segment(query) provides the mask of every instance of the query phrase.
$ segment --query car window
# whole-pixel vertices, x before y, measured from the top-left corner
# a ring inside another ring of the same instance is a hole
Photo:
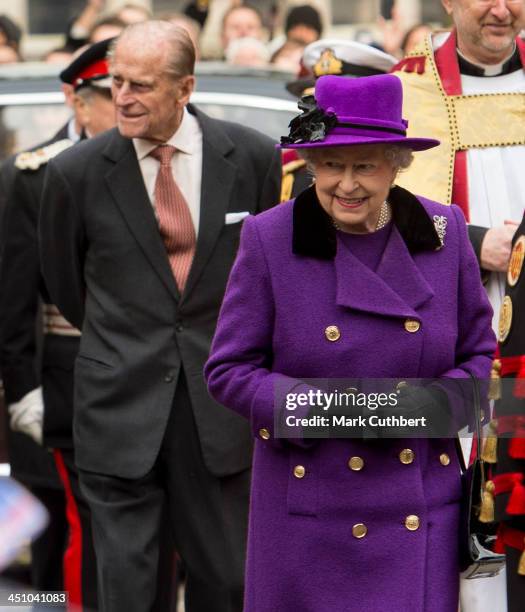
[[[263,132],[271,138],[278,141],[281,136],[288,133],[288,125],[290,121],[297,113],[275,110],[251,108],[240,106],[199,103],[197,107],[214,118],[240,123],[245,126],[252,127]]]
[[[68,120],[72,111],[62,104],[35,104],[33,105],[14,105],[0,106],[0,158],[4,159],[10,155],[30,148],[52,137]]]

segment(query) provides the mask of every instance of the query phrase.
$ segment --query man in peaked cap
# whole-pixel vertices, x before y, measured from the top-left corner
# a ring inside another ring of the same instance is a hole
[[[289,92],[298,97],[309,95],[313,95],[315,83],[318,77],[325,75],[333,75],[346,76],[353,78],[386,73],[390,71],[396,62],[395,58],[370,46],[358,42],[335,39],[322,39],[309,44],[304,51],[301,70],[297,80],[289,83],[286,87]],[[312,184],[307,168],[305,160],[298,155],[295,149],[285,149],[282,153],[283,176],[281,190],[281,201],[290,200]]]
[[[73,367],[81,333],[69,324],[51,302],[41,275],[37,235],[40,196],[47,164],[50,159],[73,144],[65,126],[53,139],[8,161],[13,180],[9,180],[7,198],[8,204],[2,241],[3,255],[0,267],[0,362],[12,432],[11,450],[15,476],[20,471],[20,479],[37,491],[32,470],[36,467],[36,476],[51,482],[53,493],[45,496],[52,520],[50,537],[32,553],[36,574],[35,588],[53,590],[68,590],[70,603],[92,610],[97,608],[96,565],[92,542],[89,510],[79,489],[77,475],[73,460],[72,420]],[[106,57],[109,41],[103,41],[81,52],[60,75],[61,80],[74,88],[73,105],[76,121],[82,129],[83,137],[91,137],[115,124]],[[57,567],[55,574],[59,574],[63,562],[63,584],[59,579],[49,582],[37,576],[51,574],[53,566]],[[64,491],[67,519],[58,524],[54,517],[64,513]],[[41,445],[53,449],[53,458]],[[37,354],[37,347],[42,344],[42,355]]]

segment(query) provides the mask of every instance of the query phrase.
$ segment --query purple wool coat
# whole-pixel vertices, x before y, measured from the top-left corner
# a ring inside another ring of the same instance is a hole
[[[396,186],[389,195],[394,224],[376,272],[365,266],[340,243],[312,188],[288,202],[244,222],[239,252],[230,277],[205,374],[210,392],[219,402],[251,420],[255,439],[246,578],[245,612],[457,612],[458,600],[458,532],[461,491],[459,466],[453,439],[325,440],[279,439],[274,436],[274,386],[277,381],[293,391],[301,378],[396,377],[467,377],[467,371],[481,378],[488,378],[495,341],[490,323],[492,314],[460,209],[419,198]],[[342,335],[337,342],[328,341],[324,329],[335,324]],[[405,528],[405,518],[416,514],[420,523],[416,531]],[[349,470],[349,458],[361,457],[365,465],[360,471]],[[413,334],[404,329],[407,318],[420,322],[420,329]],[[442,249],[433,218],[446,225]],[[366,524],[367,535],[356,539],[352,529],[358,523]],[[413,462],[403,464],[399,455],[404,448],[412,450]],[[293,474],[297,464],[306,468],[302,479]],[[444,466],[439,457],[446,452],[452,461]]]

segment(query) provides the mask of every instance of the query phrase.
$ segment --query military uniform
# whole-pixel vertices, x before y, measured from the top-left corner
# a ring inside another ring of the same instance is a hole
[[[496,518],[501,521],[497,546],[499,552],[505,552],[507,556],[507,591],[509,612],[523,610],[525,595],[525,380],[525,216],[513,239],[513,249],[507,276],[506,292],[500,316],[499,333],[499,359],[495,361],[494,369],[502,376],[501,397],[496,405],[497,429],[499,436],[497,452],[497,464],[494,470],[493,482],[495,486]]]
[[[295,197],[311,185],[312,179],[307,169],[305,160],[299,156],[295,150],[290,149],[282,151],[282,177],[280,201],[285,202]]]
[[[41,353],[41,334],[36,331],[36,317],[39,310],[39,299],[38,295],[39,273],[36,230],[37,210],[29,211],[28,217],[17,208],[20,202],[17,196],[18,178],[21,171],[17,166],[20,158],[13,156],[4,162],[0,171],[4,199],[6,203],[3,219],[1,245],[4,263],[0,269],[0,363],[7,404],[17,401],[33,388],[38,387]],[[63,559],[67,536],[64,490],[58,474],[52,454],[32,440],[29,436],[8,429],[8,454],[12,476],[24,484],[47,508],[49,515],[48,528],[31,544],[31,562],[32,585],[35,589],[48,590],[63,590]],[[54,137],[21,156],[27,159],[36,159],[44,148],[64,140],[67,135],[67,124]],[[23,218],[22,228],[17,229],[18,221]],[[18,252],[14,261],[10,256]]]
[[[53,449],[54,459],[65,497],[67,522],[62,533],[68,536],[63,558],[64,583],[54,588],[67,590],[70,603],[92,610],[98,607],[96,561],[91,532],[91,512],[80,489],[73,451],[73,377],[75,361],[79,348],[80,331],[70,324],[51,301],[42,275],[37,233],[41,196],[48,161],[75,143],[62,132],[49,143],[18,155],[14,161],[14,173],[11,184],[2,261],[0,265],[2,295],[0,299],[1,325],[1,358],[7,404],[11,419],[11,427]],[[75,92],[84,87],[98,88],[101,94],[109,98],[109,70],[106,56],[110,39],[93,45],[76,58],[60,75],[61,80],[73,86]]]
[[[54,456],[38,446],[25,434],[13,434],[26,449],[31,446],[31,455],[21,457],[15,451],[11,459],[15,474],[23,470],[23,480],[34,477],[30,472],[40,473],[43,465],[52,474],[56,486],[60,488],[62,516],[67,505],[68,522],[62,520],[60,534],[56,528],[55,538],[60,545],[55,561],[64,569],[64,580],[56,589],[67,589],[71,602],[82,603],[94,610],[97,606],[95,557],[92,542],[89,511],[79,489],[73,457],[72,430],[72,405],[74,360],[78,351],[80,332],[72,327],[60,314],[49,298],[40,273],[37,231],[40,199],[47,161],[74,143],[63,137],[66,131],[62,130],[53,140],[30,151],[19,154],[14,161],[15,171],[10,191],[1,272],[1,288],[0,309],[2,321],[1,337],[2,343],[1,354],[2,368],[7,404],[12,405],[41,387],[44,407],[43,432],[43,446],[54,449]],[[18,461],[25,461],[25,467],[19,468]],[[28,456],[36,460],[28,464]],[[53,516],[59,509],[53,508]]]

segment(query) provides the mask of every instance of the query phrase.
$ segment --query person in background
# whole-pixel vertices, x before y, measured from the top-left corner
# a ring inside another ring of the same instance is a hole
[[[322,39],[307,46],[302,57],[302,66],[297,79],[287,84],[287,90],[298,98],[313,93],[316,81],[319,77],[329,75],[345,76],[352,78],[382,74],[390,71],[396,62],[395,58],[370,46],[357,42],[338,39]],[[281,192],[281,201],[286,201],[299,194],[312,183],[312,176],[307,167],[305,159],[299,155],[295,149],[286,149],[282,151],[283,173]]]
[[[429,153],[424,160],[416,160],[411,170],[401,177],[402,184],[422,195],[435,193],[442,202],[459,204],[469,222],[469,234],[475,250],[495,314],[492,325],[496,330],[511,248],[511,240],[525,208],[525,175],[521,170],[525,163],[525,135],[521,113],[525,100],[525,42],[518,36],[525,23],[525,3],[505,0],[483,4],[475,0],[443,0],[443,5],[454,21],[453,31],[437,33],[427,40],[420,51],[401,61],[394,69],[404,84],[409,134],[434,133],[442,142],[440,149]],[[449,110],[449,103],[454,104],[454,113]],[[494,113],[496,101],[499,111]]]
[[[129,24],[147,20],[151,18],[151,12],[143,6],[130,3],[125,4],[118,9],[115,13],[103,17],[103,13],[106,6],[106,0],[87,0],[83,11],[72,22],[68,30],[67,35],[66,46],[76,49],[81,47],[89,42],[94,43],[104,39],[101,36],[93,37],[93,31],[98,27],[104,25],[108,26],[106,29],[107,38],[118,35],[121,30],[109,32],[109,26],[124,24],[121,29]],[[119,23],[112,23],[113,20],[119,20]]]
[[[126,3],[117,10],[115,14],[119,18],[127,25],[144,22],[152,18],[152,12],[142,4]]]
[[[195,21],[199,24],[200,28],[204,27],[208,15],[210,4],[210,0],[192,0],[186,4],[183,11],[189,18]]]
[[[290,40],[283,43],[273,54],[270,59],[270,64],[276,68],[296,74],[300,71],[303,53],[306,45],[300,41]]]
[[[237,66],[254,67],[259,68],[267,66],[270,58],[270,54],[266,45],[261,41],[257,39],[248,37],[233,39],[225,50],[225,58],[227,63],[233,65]]]
[[[493,327],[498,334],[498,314],[501,310],[512,239],[525,208],[525,132],[523,128],[523,109],[525,105],[525,43],[519,35],[525,24],[524,1],[502,0],[483,2],[476,0],[442,0],[443,6],[454,22],[452,31],[435,33],[425,41],[420,49],[401,61],[393,71],[403,81],[409,135],[432,134],[443,142],[439,150],[431,151],[400,178],[400,184],[417,193],[426,196],[433,194],[444,203],[456,203],[461,207],[469,223],[469,234],[494,312]],[[492,612],[505,607],[505,576],[503,571],[498,577],[463,582],[461,599],[464,612]],[[469,455],[470,440],[462,438],[465,454]]]
[[[6,15],[0,15],[0,45],[11,47],[18,55],[20,51],[20,43],[22,35],[22,30],[15,22]]]
[[[16,166],[19,156],[12,156],[5,160],[0,169],[0,194],[2,217],[0,240],[0,250],[10,260],[11,249],[15,252],[15,264],[5,271],[5,264],[0,265],[0,371],[4,384],[7,404],[15,403],[39,386],[42,371],[41,338],[42,325],[37,326],[36,320],[39,296],[39,264],[36,229],[40,191],[38,187],[27,208],[25,198],[18,207],[14,196],[16,183],[42,181],[47,153],[49,147],[56,152],[64,145],[79,141],[81,128],[74,115],[52,138],[38,145],[21,157],[36,160],[36,171],[23,171]],[[48,511],[49,523],[41,535],[31,543],[31,584],[37,590],[64,590],[64,552],[67,548],[68,525],[66,515],[66,503],[63,485],[59,477],[53,455],[39,444],[42,437],[42,413],[37,409],[35,416],[26,420],[24,433],[8,428],[9,460],[13,477],[20,481],[38,498]],[[74,92],[71,85],[63,83],[62,87],[68,107],[73,107]],[[10,328],[9,321],[12,316],[22,318]],[[16,229],[19,220],[26,229],[20,231]],[[7,231],[9,217],[13,226],[13,231]],[[24,305],[15,313],[20,304]],[[16,286],[8,288],[13,282]]]
[[[11,64],[20,62],[22,59],[18,52],[12,47],[8,45],[0,45],[0,64]]]
[[[263,23],[261,14],[255,6],[247,4],[231,7],[224,15],[222,20],[221,39],[224,52],[233,40],[240,38],[254,38],[262,41],[264,37]]]
[[[424,40],[428,38],[433,31],[430,25],[426,24],[416,24],[407,31],[401,43],[401,50],[402,56],[405,56],[413,51],[417,48],[420,47]]]
[[[285,20],[285,36],[287,41],[291,40],[300,41],[307,45],[321,38],[322,34],[322,25],[321,18],[318,11],[312,5],[303,5],[290,8]]]
[[[104,18],[97,21],[89,33],[87,43],[90,44],[94,44],[118,36],[127,25],[119,16],[110,16],[105,18]]]
[[[63,555],[64,581],[63,589],[69,592],[69,601],[83,609],[95,611],[97,604],[96,562],[92,539],[89,508],[79,488],[77,471],[74,462],[72,432],[73,408],[73,368],[79,344],[80,332],[67,323],[51,300],[41,276],[37,234],[40,196],[49,159],[74,144],[63,131],[51,141],[33,150],[19,154],[14,161],[15,174],[8,197],[9,202],[0,272],[0,366],[2,371],[11,428],[30,437],[37,443],[53,449],[57,471],[65,491],[68,543]],[[72,102],[75,118],[82,130],[83,138],[90,138],[115,125],[114,107],[111,98],[110,81],[106,57],[109,41],[104,41],[85,49],[60,75],[61,80],[73,88]],[[43,334],[41,362],[37,354],[37,347]]]
[[[414,413],[441,422],[450,433],[462,425],[469,411],[469,402],[449,401],[448,388],[451,380],[488,377],[495,340],[490,325],[492,312],[481,281],[461,211],[415,195],[395,185],[396,175],[410,164],[413,152],[424,151],[440,144],[433,139],[407,137],[402,112],[402,85],[397,77],[385,74],[354,79],[328,75],[317,79],[314,97],[303,101],[303,113],[292,121],[290,134],[282,140],[283,146],[300,149],[313,172],[316,183],[291,200],[245,222],[205,372],[211,395],[248,421],[255,441],[250,509],[245,612],[294,612],[300,610],[360,612],[371,610],[457,612],[459,584],[460,467],[453,436],[391,438],[378,431],[379,439],[343,438],[332,427],[313,438],[287,421],[326,412],[301,403],[290,413],[287,399],[316,389],[312,379],[328,379],[328,389],[338,379],[365,389],[378,390],[377,379],[394,379],[388,389],[398,388],[397,401],[378,413],[397,416],[412,405]],[[427,384],[419,388],[406,379],[422,377]],[[283,421],[291,427],[278,429]]]
[[[196,61],[200,61],[199,36],[200,38],[201,27],[200,23],[186,14],[178,12],[166,12],[158,15],[157,19],[167,21],[185,29],[190,37],[194,45],[196,53]]]
[[[244,557],[251,456],[250,432],[243,420],[216,404],[208,395],[202,373],[244,217],[267,209],[277,201],[280,178],[279,156],[272,141],[254,130],[235,124],[211,119],[187,103],[194,88],[194,46],[185,30],[165,21],[150,21],[128,27],[116,42],[111,55],[112,90],[117,112],[117,128],[69,149],[49,162],[43,193],[40,218],[41,258],[46,286],[63,316],[83,333],[75,373],[75,454],[82,490],[91,508],[99,577],[99,601],[102,612],[141,612],[151,608],[155,592],[163,503],[167,498],[175,545],[188,571],[185,593],[187,612],[235,612],[242,610]]]
[[[515,234],[507,276],[506,290],[499,321],[499,353],[495,368],[500,376],[500,396],[495,406],[495,428],[498,435],[497,448],[491,450],[492,456],[485,456],[486,460],[498,463],[494,467],[492,480],[495,494],[495,519],[500,521],[496,550],[506,554],[507,568],[507,612],[521,612],[525,598],[525,499],[523,495],[525,476],[525,290],[525,215]]]
[[[43,56],[42,61],[49,63],[64,64],[68,64],[72,59],[74,51],[71,47],[65,46],[54,48],[49,51]]]

